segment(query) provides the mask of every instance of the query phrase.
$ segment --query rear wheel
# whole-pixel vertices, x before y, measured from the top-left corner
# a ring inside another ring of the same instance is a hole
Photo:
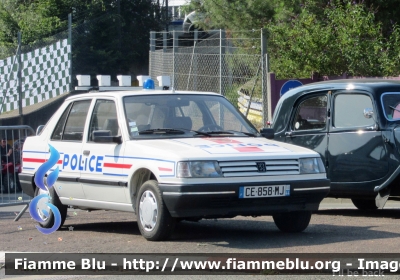
[[[311,211],[298,211],[294,212],[289,212],[274,214],[273,217],[274,221],[276,225],[281,231],[286,232],[301,232],[305,230],[309,224],[309,223],[311,219]]]
[[[52,228],[54,224],[54,215],[51,210],[51,209],[45,204],[49,202],[47,198],[43,198],[38,201],[36,209],[38,214],[44,222],[40,222],[41,227],[46,228]],[[61,222],[60,227],[63,225],[66,219],[68,206],[62,204],[57,194],[54,189],[55,188],[50,188],[49,192],[43,190],[39,188],[36,188],[35,193],[35,197],[40,195],[42,194],[46,194],[50,195],[51,199],[50,198],[50,203],[57,207],[60,213],[61,217]],[[47,216],[45,215],[43,210],[44,210],[50,214]]]
[[[172,218],[162,199],[161,193],[158,187],[157,181],[151,180],[146,182],[140,187],[136,203],[136,212],[138,227],[143,237],[150,241],[159,241],[167,239],[172,232],[176,224],[176,219]]]
[[[373,198],[369,199],[351,199],[354,205],[360,210],[375,210],[379,208],[376,205],[375,199]]]

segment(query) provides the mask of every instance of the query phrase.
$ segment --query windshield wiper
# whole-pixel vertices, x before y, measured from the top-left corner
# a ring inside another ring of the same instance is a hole
[[[197,134],[205,136],[210,136],[212,135],[207,132],[203,132],[195,130],[188,130],[194,132]]]
[[[234,132],[226,131],[207,131],[209,132],[204,132],[210,135],[221,134],[230,134],[228,135],[234,134]]]
[[[233,132],[236,133],[241,133],[247,135],[247,136],[256,137],[259,135],[257,134],[256,134],[248,132],[239,131],[233,130],[228,130]]]
[[[189,130],[195,132],[198,134],[206,136],[210,136],[217,135],[226,134],[231,135],[236,133],[240,133],[245,135],[253,137],[257,137],[258,135],[253,133],[247,132],[237,131],[233,130],[225,131],[211,131],[205,132],[193,130]]]
[[[139,134],[182,134],[186,133],[183,131],[190,131],[195,133],[199,135],[211,137],[215,135],[231,135],[237,133],[241,133],[250,136],[258,136],[252,133],[251,133],[236,131],[230,130],[232,131],[203,131],[193,130],[182,128],[178,129],[166,128],[159,128],[155,129],[151,129],[140,131],[139,130]]]
[[[167,128],[159,128],[155,129],[149,129],[141,131],[139,131],[139,135],[146,134],[182,134],[186,133],[182,130]]]

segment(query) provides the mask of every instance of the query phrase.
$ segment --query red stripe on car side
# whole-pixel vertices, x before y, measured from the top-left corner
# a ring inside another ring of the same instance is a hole
[[[159,171],[167,171],[172,172],[172,170],[173,169],[169,168],[158,167]]]
[[[132,167],[132,165],[130,164],[126,164],[110,163],[104,163],[104,167],[115,168],[119,168],[128,169]]]
[[[46,162],[46,159],[29,158],[23,158],[24,163],[25,162],[29,162],[42,163]]]

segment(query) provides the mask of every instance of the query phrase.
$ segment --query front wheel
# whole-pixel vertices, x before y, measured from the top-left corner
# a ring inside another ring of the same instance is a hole
[[[295,232],[301,232],[305,230],[308,226],[311,219],[311,215],[312,215],[311,211],[298,211],[294,212],[288,212],[275,214],[273,215],[273,219],[276,225],[281,231],[294,233]]]
[[[370,199],[353,199],[355,198],[351,199],[353,204],[360,210],[375,210],[379,208],[376,205],[376,203],[374,198]]]
[[[157,181],[151,180],[146,182],[140,187],[137,198],[136,205],[136,211],[138,227],[143,237],[150,241],[159,241],[167,239],[174,229],[176,223],[176,219],[172,218],[162,199],[161,193],[158,187]]]
[[[58,208],[61,216],[61,222],[60,227],[63,225],[66,219],[68,206],[62,204],[57,194],[54,189],[55,188],[50,188],[49,192],[43,190],[37,187],[35,191],[35,197],[36,197],[42,194],[47,194],[51,196],[50,202],[45,197],[39,200],[36,206],[36,210],[38,214],[44,222],[40,222],[41,227],[46,228],[52,228],[55,222],[54,215],[50,209],[50,208],[45,204],[49,202]],[[44,213],[48,212],[48,216]]]

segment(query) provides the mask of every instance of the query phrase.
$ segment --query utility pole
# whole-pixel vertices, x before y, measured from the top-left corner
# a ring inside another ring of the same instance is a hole
[[[169,21],[169,17],[168,8],[169,10],[168,5],[168,0],[165,0],[166,10],[165,14],[166,14],[166,29],[167,33],[169,31],[168,29]]]
[[[18,65],[17,75],[18,83],[17,89],[18,97],[18,102],[19,118],[19,122],[21,126],[23,123],[23,119],[22,100],[22,69],[21,50],[21,44],[22,46],[21,39],[21,33],[19,30],[18,35],[18,49],[17,53]]]
[[[117,23],[118,23],[117,29],[118,27],[118,42],[119,52],[121,49],[121,13],[120,0],[117,0],[117,7],[118,19]]]

